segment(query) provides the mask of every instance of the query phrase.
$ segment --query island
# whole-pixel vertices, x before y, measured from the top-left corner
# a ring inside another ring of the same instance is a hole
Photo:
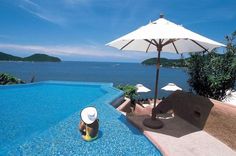
[[[26,57],[20,57],[11,55],[6,53],[0,52],[0,61],[22,61],[37,62],[61,62],[61,59],[57,57],[51,56],[44,54],[34,54],[30,56]]]
[[[186,67],[187,65],[188,58],[184,59],[174,59],[160,58],[161,66],[166,67]],[[151,59],[147,59],[142,62],[143,65],[156,65],[157,61],[157,58],[149,58]]]

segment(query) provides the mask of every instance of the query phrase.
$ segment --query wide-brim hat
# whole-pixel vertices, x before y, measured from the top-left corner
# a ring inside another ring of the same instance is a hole
[[[84,108],[81,112],[81,119],[82,119],[84,123],[88,124],[92,124],[97,118],[97,111],[95,107],[88,107]]]

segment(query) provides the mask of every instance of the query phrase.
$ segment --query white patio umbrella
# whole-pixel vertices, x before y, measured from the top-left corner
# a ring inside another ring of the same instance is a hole
[[[155,88],[154,105],[154,109],[156,106],[156,102],[158,91],[158,82],[160,63],[160,58],[161,52],[167,52],[180,54],[186,52],[208,52],[215,48],[220,47],[225,45],[217,42],[195,33],[187,29],[180,25],[175,24],[163,18],[161,14],[159,19],[146,25],[141,27],[136,30],[113,41],[107,44],[109,46],[114,47],[121,50],[140,51],[145,52],[158,52],[157,64],[156,77]],[[157,128],[160,126],[160,122],[156,120],[156,115],[153,110],[152,117],[144,120],[144,125],[151,128]]]
[[[135,87],[137,88],[136,92],[139,93],[144,93],[152,91],[151,90],[143,85],[144,84],[137,84]]]
[[[172,91],[181,90],[183,89],[179,87],[173,83],[168,83],[167,85],[160,89],[167,91]]]

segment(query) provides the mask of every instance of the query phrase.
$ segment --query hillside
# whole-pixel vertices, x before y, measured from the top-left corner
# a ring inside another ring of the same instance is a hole
[[[189,58],[181,59],[174,59],[160,58],[161,64],[164,67],[187,67],[189,60]],[[157,62],[157,58],[149,58],[151,59],[147,59],[142,62],[142,64],[147,65],[155,65]],[[226,55],[224,54],[214,53],[215,56],[219,57],[223,57]],[[235,60],[236,62],[236,58],[235,56]]]
[[[22,58],[20,57],[15,56],[11,55],[1,52],[0,53],[0,61],[21,61]]]
[[[186,67],[186,63],[187,59],[174,59],[160,58],[161,65],[164,67]],[[157,58],[149,58],[151,59],[147,59],[142,62],[142,64],[147,65],[155,65],[157,61]]]
[[[34,54],[28,57],[23,58],[23,61],[28,61],[43,62],[60,62],[61,60],[59,58],[51,56],[44,54]]]
[[[55,57],[44,54],[34,54],[30,56],[26,57],[19,57],[11,55],[1,52],[0,53],[0,61],[23,61],[38,62],[59,62],[61,61],[60,58]]]

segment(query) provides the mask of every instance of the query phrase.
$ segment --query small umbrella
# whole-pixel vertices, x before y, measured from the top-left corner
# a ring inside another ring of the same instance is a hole
[[[172,91],[181,90],[183,89],[179,87],[173,83],[169,83],[164,87],[160,89],[167,91]]]
[[[143,124],[148,127],[153,128],[160,128],[160,122],[156,120],[156,114],[153,112],[156,106],[156,102],[158,91],[158,83],[160,63],[160,58],[161,52],[167,52],[180,54],[186,52],[209,52],[215,48],[220,47],[225,45],[212,40],[193,32],[187,29],[180,25],[178,25],[163,18],[161,14],[159,19],[146,25],[141,27],[136,30],[113,41],[107,44],[109,46],[114,47],[121,50],[140,51],[145,52],[157,52],[158,56],[157,59],[156,78],[155,85],[154,106],[151,119],[150,117],[144,120]]]
[[[137,88],[136,92],[139,93],[144,93],[152,91],[151,90],[143,85],[144,84],[137,84],[135,87]]]

